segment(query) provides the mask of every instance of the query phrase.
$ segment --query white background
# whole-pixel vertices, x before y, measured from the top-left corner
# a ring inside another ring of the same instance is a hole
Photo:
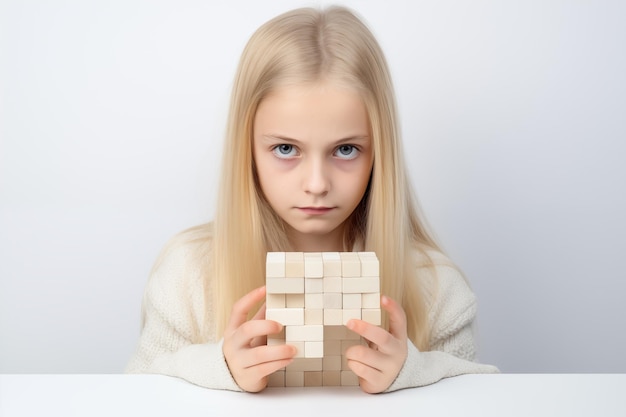
[[[623,266],[626,252],[626,78],[626,6],[620,1],[567,1],[437,0],[410,2],[409,1],[344,1],[362,15],[382,44],[393,72],[411,176],[428,219],[442,245],[468,276],[479,298],[479,359],[499,366],[503,372],[626,372],[626,273]],[[113,0],[0,0],[0,373],[115,373],[123,370],[138,340],[140,302],[148,273],[161,247],[176,231],[212,219],[229,91],[239,55],[250,34],[267,19],[294,7],[320,3],[295,1]]]

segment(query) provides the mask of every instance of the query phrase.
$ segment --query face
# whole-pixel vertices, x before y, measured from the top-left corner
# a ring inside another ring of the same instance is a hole
[[[273,92],[261,102],[254,121],[253,150],[257,173],[263,193],[273,210],[286,222],[290,241],[297,251],[326,251],[341,250],[342,235],[344,223],[360,202],[368,185],[373,162],[373,154],[366,108],[357,92],[327,84],[321,84],[286,87]]]

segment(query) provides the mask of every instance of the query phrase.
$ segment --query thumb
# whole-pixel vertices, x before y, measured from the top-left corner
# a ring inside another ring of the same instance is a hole
[[[246,322],[250,310],[259,302],[264,299],[266,292],[265,286],[262,286],[253,290],[245,295],[234,304],[231,312],[231,316],[228,324],[226,328],[226,332],[232,332]]]

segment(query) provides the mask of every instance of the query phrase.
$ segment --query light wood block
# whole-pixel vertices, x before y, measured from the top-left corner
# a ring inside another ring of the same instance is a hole
[[[286,304],[286,308],[304,308],[305,306],[305,294],[297,293],[291,293],[285,295]]]
[[[371,252],[358,252],[361,264],[361,272],[360,276],[365,277],[376,277],[380,276],[380,270],[379,261],[377,257]]]
[[[362,299],[362,294],[358,293],[343,293],[343,299],[342,308],[345,309],[361,309]]]
[[[267,346],[273,346],[282,345],[286,344],[285,339],[273,338],[269,338],[268,336],[267,342]]]
[[[323,382],[322,371],[309,371],[304,373],[304,386],[307,387],[318,387],[323,385]]]
[[[339,292],[340,293],[329,293],[327,292],[323,294],[323,309],[341,309],[343,306],[343,294]]]
[[[323,360],[323,371],[340,371],[342,367],[341,356],[340,354],[329,355],[326,351]]]
[[[285,308],[286,306],[286,301],[285,294],[270,293],[266,293],[266,308]]]
[[[268,387],[284,387],[285,385],[285,371],[276,371],[268,376]]]
[[[310,293],[323,293],[324,291],[324,283],[323,278],[305,278],[305,293],[309,294]]]
[[[357,253],[353,252],[340,252],[341,263],[342,271],[342,277],[361,277],[360,266],[360,260]]]
[[[288,343],[292,341],[323,341],[323,325],[290,325],[285,328],[286,335],[285,339]]]
[[[324,325],[339,325],[343,324],[343,313],[342,309],[336,309],[324,308]]]
[[[285,278],[285,252],[268,252],[266,258],[266,278]]]
[[[304,312],[305,316],[305,325],[323,325],[323,309],[313,309],[305,308]]]
[[[324,370],[322,372],[323,386],[341,386],[341,371],[328,371]]]
[[[303,341],[289,341],[288,344],[294,346],[296,349],[296,355],[294,355],[294,358],[305,358],[306,356],[306,349],[305,342]]]
[[[310,358],[324,358],[324,341],[305,341],[304,344],[305,357]]]
[[[276,321],[280,323],[285,326],[293,326],[304,325],[304,308],[286,308],[284,309],[266,309],[266,319]]]
[[[285,371],[285,387],[304,387],[304,371]]]
[[[356,346],[361,344],[361,340],[359,339],[357,340],[342,340],[341,343],[341,355],[345,355],[347,349],[353,346]]]
[[[380,294],[381,293],[378,292],[374,293],[362,293],[361,296],[362,298],[361,307],[365,309],[380,308]]]
[[[350,330],[346,327],[345,329],[346,331],[345,338],[344,336],[343,340],[360,340],[362,339],[360,335]]]
[[[351,371],[341,371],[341,386],[357,386],[359,385],[359,381],[357,376]]]
[[[286,367],[287,372],[296,371],[322,371],[322,358],[297,358]]]
[[[337,325],[335,326],[324,326],[324,336],[325,340],[359,340],[361,336],[352,331],[343,325]]]
[[[328,355],[341,357],[341,340],[329,340],[325,339],[324,342],[324,349],[325,355]]]
[[[342,277],[338,276],[324,276],[323,279],[323,293],[342,293],[343,289],[342,282]]]
[[[266,278],[266,289],[267,293],[298,294],[304,293],[304,278]]]
[[[343,309],[342,312],[342,324],[346,325],[348,321],[352,319],[361,319],[361,309]]]
[[[285,277],[304,278],[304,257],[302,252],[285,252]]]
[[[346,339],[348,335],[349,329],[342,325],[324,325],[324,336],[325,340],[339,340]]]
[[[324,294],[320,293],[311,293],[313,294],[306,293],[305,295],[304,293],[305,304],[304,302],[305,308],[317,309],[321,309],[325,308],[324,299]]]
[[[324,274],[322,255],[321,253],[304,253],[304,278],[323,278]]]
[[[322,252],[323,263],[324,273],[324,277],[330,276],[334,276],[341,277],[341,258],[339,252]]]
[[[380,292],[380,286],[378,277],[350,277],[344,278],[342,280],[343,293],[373,293]]]
[[[361,318],[362,320],[372,324],[380,326],[382,321],[381,314],[381,310],[379,309],[362,309],[361,312]]]

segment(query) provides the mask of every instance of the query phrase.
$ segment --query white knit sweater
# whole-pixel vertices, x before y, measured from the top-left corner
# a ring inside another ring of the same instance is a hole
[[[204,313],[212,310],[210,297],[203,297],[204,285],[197,262],[198,253],[207,245],[190,239],[184,233],[174,238],[166,247],[160,261],[153,270],[145,291],[142,310],[142,329],[137,350],[126,369],[127,373],[155,373],[178,377],[203,387],[242,391],[231,376],[222,351],[222,340],[216,340],[214,323],[209,323],[209,343],[203,343],[196,340],[201,321],[212,317]],[[430,253],[436,264],[436,299],[430,303],[429,317],[431,326],[431,351],[421,353],[409,340],[407,360],[396,379],[387,391],[432,384],[443,378],[470,373],[493,373],[498,371],[496,367],[474,363],[475,349],[472,326],[476,313],[476,300],[473,293],[457,269],[441,253]],[[435,278],[426,271],[421,276],[428,280]]]

